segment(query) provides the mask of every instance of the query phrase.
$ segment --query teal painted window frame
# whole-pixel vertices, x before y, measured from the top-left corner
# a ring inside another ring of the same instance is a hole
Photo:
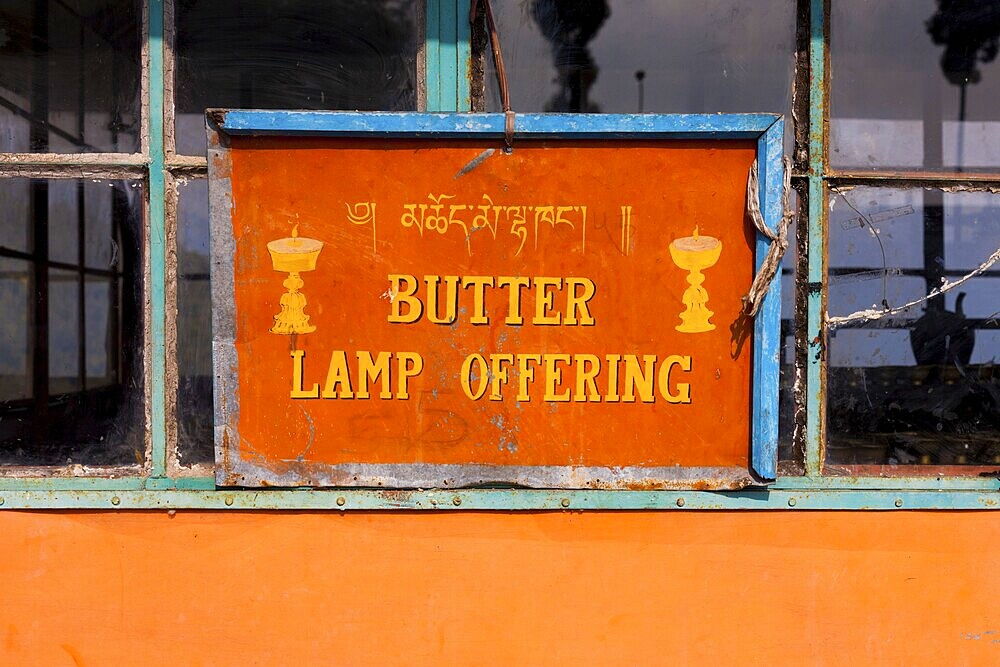
[[[173,101],[164,82],[172,78],[173,0],[146,0],[144,9],[143,128],[140,154],[100,154],[95,156],[10,154],[0,176],[25,175],[71,178],[110,174],[146,179],[146,199],[149,324],[146,348],[148,358],[147,463],[143,468],[93,469],[85,476],[74,476],[66,469],[5,469],[0,477],[0,509],[30,509],[407,510],[855,510],[971,510],[1000,508],[1000,480],[994,477],[843,477],[822,474],[826,272],[824,252],[827,192],[838,176],[829,169],[827,141],[824,131],[829,114],[829,0],[798,0],[800,19],[804,11],[809,27],[808,165],[792,177],[808,198],[808,222],[804,230],[809,242],[807,284],[823,286],[808,292],[804,328],[809,351],[805,379],[806,413],[804,475],[779,476],[771,486],[730,492],[690,491],[625,491],[482,489],[404,491],[328,489],[244,490],[217,489],[209,467],[181,468],[172,449],[172,426],[176,371],[171,360],[174,292],[170,259],[175,235],[177,184],[187,178],[203,178],[207,172],[205,159],[176,155],[173,143]],[[471,36],[468,22],[469,0],[423,0],[425,27],[421,64],[425,82],[421,111],[471,111]],[[961,182],[960,174],[952,178],[913,178],[914,186]]]

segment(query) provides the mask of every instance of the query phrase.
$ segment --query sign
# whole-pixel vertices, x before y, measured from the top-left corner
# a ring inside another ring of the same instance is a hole
[[[777,388],[777,295],[771,294],[754,332],[738,330],[742,302],[764,248],[746,214],[746,177],[769,140],[781,148],[774,116],[520,116],[512,151],[503,150],[501,117],[485,115],[361,114],[228,111],[210,114],[210,155],[218,472],[219,485],[445,487],[499,483],[551,488],[736,488],[752,482],[751,470],[773,475]],[[700,118],[734,125],[728,130],[687,128]],[[763,189],[781,182],[772,166],[763,170]],[[773,196],[764,191],[764,208],[773,216]]]

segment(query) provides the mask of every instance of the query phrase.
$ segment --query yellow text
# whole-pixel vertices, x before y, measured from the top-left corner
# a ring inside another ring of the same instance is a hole
[[[517,402],[527,402],[539,399],[549,402],[653,403],[661,399],[670,404],[688,404],[692,402],[690,383],[678,381],[680,373],[689,373],[692,368],[692,357],[688,355],[671,355],[661,359],[655,355],[580,354],[498,353],[487,355],[475,353],[466,356],[461,368],[460,379],[463,392],[469,399],[477,401],[486,397],[492,401],[502,401],[507,393],[514,393]]]
[[[423,359],[420,354],[413,352],[379,352],[374,355],[368,351],[358,351],[349,357],[346,351],[336,350],[332,352],[323,384],[316,382],[307,385],[305,381],[305,350],[292,350],[291,355],[293,367],[290,397],[294,399],[353,399],[366,400],[375,396],[386,401],[390,399],[405,400],[410,398],[409,385],[410,379],[420,374],[423,369]]]
[[[583,277],[458,276],[425,275],[421,281],[409,274],[389,274],[390,311],[387,322],[402,324],[415,323],[423,319],[435,324],[449,325],[456,322],[460,312],[468,313],[469,322],[474,325],[486,325],[490,323],[490,304],[496,304],[501,313],[505,313],[503,323],[510,325],[522,325],[526,322],[539,326],[592,326],[596,323],[589,305],[597,290],[593,280]],[[459,309],[460,302],[467,307]]]

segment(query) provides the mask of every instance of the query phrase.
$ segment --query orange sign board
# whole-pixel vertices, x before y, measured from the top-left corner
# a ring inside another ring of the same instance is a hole
[[[731,471],[713,485],[746,484],[751,435],[752,347],[736,345],[731,329],[754,273],[754,235],[745,213],[747,176],[756,155],[756,141],[605,140],[522,141],[507,153],[492,140],[460,139],[231,136],[213,155],[213,263],[231,262],[231,272],[213,273],[216,317],[232,321],[230,354],[216,350],[217,375],[229,377],[215,400],[222,413],[219,482],[231,485],[345,485],[415,487],[506,482],[531,486],[634,488],[689,486],[719,470]]]

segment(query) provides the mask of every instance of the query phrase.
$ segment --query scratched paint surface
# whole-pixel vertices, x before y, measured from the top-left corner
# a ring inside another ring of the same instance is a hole
[[[508,155],[487,141],[230,138],[235,261],[236,350],[239,370],[238,446],[241,458],[266,468],[317,463],[411,463],[534,466],[746,466],[750,435],[750,343],[735,355],[730,330],[752,276],[753,236],[745,218],[745,180],[756,150],[753,142],[631,141],[519,142]],[[697,225],[701,240],[712,236],[722,247],[717,263],[703,272],[714,331],[678,332],[688,274],[671,258],[670,242],[692,235]],[[323,242],[313,269],[300,272],[308,324],[296,335],[272,333],[288,274],[276,270],[267,243],[294,236]],[[455,322],[431,323],[426,276],[441,276],[437,313],[447,320],[446,276],[492,278],[495,287],[483,287],[483,309],[477,309],[474,284],[459,288]],[[359,399],[358,353],[391,352],[388,385],[371,380],[368,399]],[[408,281],[390,280],[391,275],[414,276],[424,315],[413,323],[389,322],[391,313],[406,317]],[[547,387],[550,367],[528,360],[533,379],[522,378],[517,355],[570,355],[554,362],[560,378]],[[614,355],[635,355],[641,373],[634,403],[614,399],[628,395],[625,362]],[[521,313],[511,308],[510,287],[498,288],[500,276],[533,280],[522,292]],[[602,368],[592,384],[579,385],[582,366],[574,355],[593,355]],[[585,283],[570,284],[569,277],[591,280],[594,294],[573,312],[568,291],[583,295]],[[405,380],[405,399],[399,381],[417,364],[399,365],[400,352],[420,355],[423,369]],[[563,280],[548,289],[552,305],[538,310],[539,276]],[[330,384],[341,350],[351,384]],[[690,357],[690,371],[676,363],[660,382],[670,356]],[[462,373],[469,355],[482,355],[485,365],[472,364]],[[691,401],[669,402],[682,395],[687,383]],[[644,393],[640,381],[648,375],[653,391]],[[608,379],[612,365],[619,367],[617,382]],[[292,398],[292,392],[311,393],[318,397]],[[548,392],[570,400],[543,400]],[[645,354],[655,358],[649,374]],[[524,324],[508,324],[519,313]],[[558,316],[560,324],[540,324]]]

